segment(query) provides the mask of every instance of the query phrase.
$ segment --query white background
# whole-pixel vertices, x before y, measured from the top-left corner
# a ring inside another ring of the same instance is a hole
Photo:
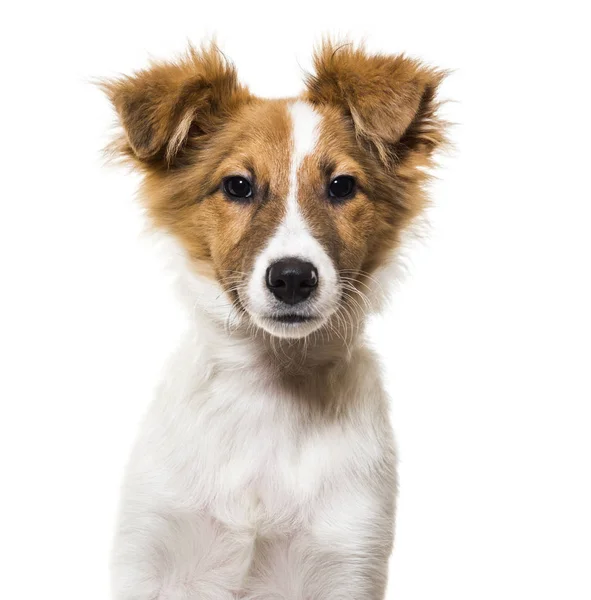
[[[181,332],[182,320],[150,245],[134,195],[137,179],[121,170],[103,167],[101,153],[114,117],[110,106],[89,80],[143,67],[149,55],[166,58],[213,34],[255,94],[270,96],[297,95],[314,44],[324,32],[366,38],[370,49],[408,53],[454,71],[442,88],[447,117],[458,123],[451,133],[456,150],[444,158],[434,187],[430,234],[411,253],[410,276],[397,292],[389,311],[371,326],[372,336],[384,358],[400,455],[401,494],[389,598],[399,600],[449,598],[456,600],[591,599],[591,299],[590,284],[591,238],[589,61],[588,22],[581,2],[336,2],[194,2],[16,2],[4,8],[1,27],[0,348],[0,501],[1,597],[8,599],[107,600],[107,560],[122,469],[137,426],[163,362]]]

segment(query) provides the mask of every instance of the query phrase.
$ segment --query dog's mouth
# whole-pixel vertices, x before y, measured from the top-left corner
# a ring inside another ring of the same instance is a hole
[[[263,316],[250,315],[257,325],[269,333],[278,337],[291,338],[300,338],[308,335],[322,326],[326,319],[319,315],[309,315],[298,313],[276,313]]]
[[[269,319],[279,323],[292,323],[294,324],[310,322],[318,319],[318,317],[294,313],[286,314],[274,315],[267,317]]]
[[[310,315],[295,313],[265,314],[261,315],[245,310],[253,323],[263,330],[272,335],[281,338],[302,338],[307,336],[319,329],[327,322],[328,317],[320,315]]]

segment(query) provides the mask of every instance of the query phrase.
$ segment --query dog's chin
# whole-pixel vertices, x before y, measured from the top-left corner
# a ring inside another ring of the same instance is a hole
[[[251,319],[259,328],[276,337],[287,339],[296,339],[303,338],[313,333],[319,329],[327,322],[328,318],[319,315],[311,316],[306,316],[295,313],[270,316],[264,316],[251,314]]]

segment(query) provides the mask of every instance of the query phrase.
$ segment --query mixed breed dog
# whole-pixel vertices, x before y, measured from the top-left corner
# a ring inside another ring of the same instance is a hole
[[[402,237],[427,205],[425,188],[435,152],[444,141],[444,124],[438,116],[436,92],[444,74],[405,56],[370,55],[361,47],[324,43],[314,55],[314,72],[306,77],[304,91],[298,98],[263,100],[239,83],[235,69],[215,47],[191,48],[179,61],[153,63],[145,70],[101,84],[116,109],[122,130],[110,150],[142,172],[141,197],[151,222],[166,240],[182,298],[190,315],[188,332],[171,360],[147,414],[127,470],[111,568],[115,600],[378,600],[384,597],[393,536],[396,488],[395,454],[387,401],[377,359],[363,341],[365,316],[379,309],[396,270],[396,257]]]

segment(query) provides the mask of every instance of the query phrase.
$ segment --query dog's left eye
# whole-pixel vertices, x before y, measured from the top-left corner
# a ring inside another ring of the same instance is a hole
[[[329,196],[334,199],[339,200],[345,199],[351,196],[355,189],[355,179],[350,176],[344,175],[337,177],[330,182],[328,189]]]
[[[224,179],[223,184],[223,188],[227,195],[236,199],[246,199],[252,196],[253,192],[251,183],[245,178],[241,176],[232,176]]]

